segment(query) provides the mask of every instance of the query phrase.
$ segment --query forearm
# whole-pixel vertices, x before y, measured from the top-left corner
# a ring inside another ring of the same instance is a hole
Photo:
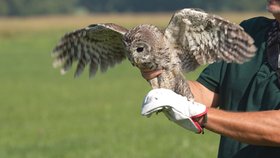
[[[280,146],[280,111],[278,110],[269,111],[255,112],[228,112],[212,108],[208,108],[208,121],[206,125],[207,129],[214,132],[248,144],[260,145],[275,146]]]
[[[190,87],[192,94],[194,95],[195,101],[203,104],[207,106],[208,107],[216,107],[218,102],[218,94],[215,93],[211,91],[198,82],[196,81],[188,81],[188,83]]]

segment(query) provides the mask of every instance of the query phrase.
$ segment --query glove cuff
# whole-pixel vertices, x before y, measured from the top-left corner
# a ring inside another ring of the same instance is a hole
[[[200,134],[202,134],[200,133],[204,134],[204,129],[207,122],[207,115],[208,109],[206,108],[204,112],[197,115],[191,117],[191,119],[193,123],[197,130],[197,132],[195,133]]]

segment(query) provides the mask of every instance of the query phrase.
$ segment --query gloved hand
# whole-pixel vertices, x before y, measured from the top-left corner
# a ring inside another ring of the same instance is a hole
[[[172,91],[173,90],[166,89],[160,88],[162,89],[154,89],[149,92],[145,97],[142,106],[142,110],[141,114],[148,117],[152,115],[154,113],[162,112],[167,116],[169,120],[173,121],[184,128],[192,131],[198,133],[202,133],[203,129],[200,125],[196,120],[198,118],[202,117],[206,118],[207,110],[206,106],[202,104],[193,101],[189,101],[187,98],[180,95]]]

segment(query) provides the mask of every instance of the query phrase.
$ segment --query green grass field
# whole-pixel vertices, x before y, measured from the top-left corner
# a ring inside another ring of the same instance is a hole
[[[72,27],[56,27],[55,23],[48,23],[47,17],[44,24],[32,19],[34,29],[21,23],[20,19],[5,19],[0,20],[0,30],[0,114],[0,158],[7,158],[133,158],[149,158],[153,157],[168,158],[174,157],[179,158],[187,157],[192,158],[214,158],[217,154],[219,136],[208,131],[203,135],[197,135],[187,131],[170,122],[161,114],[148,119],[140,115],[141,105],[143,97],[150,89],[149,85],[141,76],[138,70],[130,65],[127,61],[110,70],[104,74],[99,74],[93,79],[89,79],[86,71],[81,78],[73,79],[73,70],[64,76],[60,75],[59,70],[53,69],[50,53],[60,36]],[[195,79],[200,71],[190,74],[188,78]],[[127,22],[118,22],[128,25]],[[73,20],[73,24],[78,22]],[[40,26],[50,26],[45,28]]]

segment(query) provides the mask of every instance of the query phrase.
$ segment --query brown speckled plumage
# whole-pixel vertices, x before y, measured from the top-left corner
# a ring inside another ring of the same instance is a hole
[[[78,61],[75,76],[79,76],[87,64],[89,66],[90,76],[94,76],[99,68],[103,73],[109,68],[122,61],[127,57],[132,64],[140,69],[151,70],[164,69],[163,73],[156,78],[149,81],[153,88],[168,88],[193,100],[192,94],[182,72],[187,72],[195,70],[199,65],[212,63],[221,60],[228,62],[242,63],[254,56],[256,50],[253,39],[238,25],[234,24],[215,15],[211,15],[196,9],[184,9],[175,13],[165,30],[161,30],[155,26],[147,24],[140,25],[130,30],[114,24],[95,24],[79,30],[66,34],[55,48],[52,54],[55,58],[54,63],[54,67],[62,66],[61,72],[64,73],[69,69],[74,61]]]

